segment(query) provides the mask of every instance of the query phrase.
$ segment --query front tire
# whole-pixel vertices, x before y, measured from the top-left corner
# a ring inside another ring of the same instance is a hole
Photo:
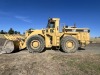
[[[63,52],[68,53],[72,53],[76,52],[77,49],[78,51],[79,44],[77,39],[71,36],[66,36],[62,38],[61,41],[61,48]]]
[[[42,37],[38,35],[33,35],[35,36],[31,36],[27,41],[27,49],[28,49],[30,53],[34,53],[35,52],[40,53],[44,50],[45,44],[43,37]]]

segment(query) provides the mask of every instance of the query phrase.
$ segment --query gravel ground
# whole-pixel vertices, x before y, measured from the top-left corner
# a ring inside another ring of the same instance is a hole
[[[92,44],[88,45],[85,49],[85,50],[83,49],[79,50],[75,53],[64,53],[57,50],[46,50],[45,52],[41,53],[33,53],[35,54],[30,53],[26,50],[23,50],[15,53],[9,54],[1,54],[0,57],[0,75],[99,75],[100,73],[100,44]]]
[[[73,53],[64,53],[59,50],[48,49],[44,52],[39,54],[47,54],[45,53],[49,54],[48,53],[52,54],[56,54],[67,55],[75,55],[88,54],[100,54],[100,44],[89,44],[89,45],[82,49],[79,49],[77,52]],[[23,50],[21,51],[20,51],[16,53],[13,54],[32,54],[27,51],[29,50]]]

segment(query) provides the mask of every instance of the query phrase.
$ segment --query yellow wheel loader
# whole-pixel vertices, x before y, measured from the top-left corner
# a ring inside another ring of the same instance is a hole
[[[20,37],[14,39],[16,40],[12,39],[9,39],[12,37],[5,36],[8,41],[10,41],[10,44],[14,43],[14,45],[12,45],[5,50],[6,49],[2,49],[3,52],[4,50],[4,52],[8,50],[8,54],[9,53],[13,52],[15,48],[23,49],[27,48],[30,53],[32,53],[36,52],[41,53],[44,49],[45,48],[50,48],[54,47],[63,51],[63,52],[70,53],[76,52],[76,49],[77,51],[79,47],[84,47],[89,44],[90,37],[89,34],[90,30],[87,28],[76,28],[74,25],[73,27],[63,26],[61,33],[60,30],[59,24],[60,19],[58,18],[49,18],[48,23],[46,29],[36,30],[28,30],[25,32],[25,36],[24,38]],[[6,48],[6,45],[5,46]]]

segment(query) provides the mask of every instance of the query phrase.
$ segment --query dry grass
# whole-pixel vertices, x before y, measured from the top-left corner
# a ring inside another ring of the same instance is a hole
[[[0,38],[5,38],[2,33],[1,35],[0,33]]]
[[[0,38],[6,39],[6,38],[4,35],[10,36],[9,37],[10,38],[15,39],[16,38],[20,38],[24,39],[25,37],[25,35],[15,34],[10,35],[12,34],[0,34]],[[7,36],[7,40],[8,38]]]
[[[100,38],[92,38],[89,40],[93,43],[100,43]]]
[[[100,55],[93,55],[89,56],[91,55],[88,55],[84,56],[71,56],[65,57],[67,56],[61,57],[63,56],[55,57],[53,59],[61,62],[60,65],[63,69],[61,70],[64,70],[62,74],[65,75],[99,75],[100,73]]]
[[[6,55],[4,54],[0,56],[0,75],[99,75],[100,73],[100,55],[73,55],[57,54],[51,53],[47,54],[49,53],[37,54],[31,54],[25,55],[24,53],[20,55],[19,56],[16,52],[16,54],[12,54]]]

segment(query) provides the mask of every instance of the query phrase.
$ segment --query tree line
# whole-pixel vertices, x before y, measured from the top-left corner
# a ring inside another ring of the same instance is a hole
[[[20,32],[18,31],[16,31],[12,28],[11,28],[7,31],[9,32],[7,32],[3,30],[0,31],[0,34],[20,34]]]

